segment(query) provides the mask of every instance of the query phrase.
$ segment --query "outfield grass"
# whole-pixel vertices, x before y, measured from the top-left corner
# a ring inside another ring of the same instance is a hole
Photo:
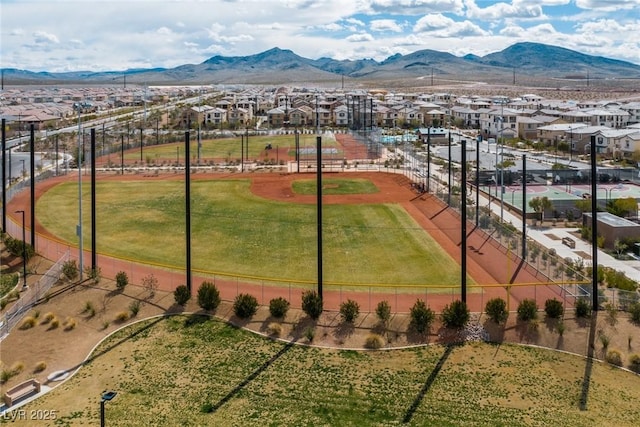
[[[316,205],[291,204],[263,199],[251,194],[249,179],[226,180],[196,180],[192,182],[192,268],[214,272],[303,281],[316,279]],[[459,285],[460,267],[400,206],[393,204],[372,204],[368,205],[326,205],[323,210],[324,248],[324,278],[329,282],[372,284]],[[184,183],[180,181],[103,181],[97,183],[97,247],[99,252],[126,258],[178,267],[184,266],[185,249],[184,242]],[[77,220],[77,184],[63,183],[47,191],[39,200],[37,206],[39,221],[52,233],[69,242],[76,244],[75,227]],[[85,247],[90,247],[90,213],[84,208]],[[89,185],[84,185],[84,200],[89,203]]]
[[[538,348],[475,343],[457,347],[430,346],[411,349],[374,352],[328,350],[275,342],[217,321],[198,316],[191,322],[184,315],[161,320],[145,321],[117,332],[96,349],[92,361],[71,379],[37,401],[26,406],[26,411],[48,408],[57,410],[57,425],[95,425],[98,419],[99,397],[102,390],[115,390],[119,395],[106,405],[106,422],[111,426],[173,426],[183,425],[302,426],[373,426],[405,424],[415,426],[618,426],[636,426],[640,417],[638,376],[595,362],[589,372],[585,411],[579,408],[585,392],[585,359]]]
[[[321,194],[328,195],[370,194],[376,193],[380,190],[370,180],[364,179],[322,179],[323,190]],[[317,194],[317,181],[310,179],[301,179],[293,182],[292,186],[294,193],[305,195],[313,195]]]
[[[203,140],[201,148],[201,159],[240,159],[242,155],[241,148],[241,138],[226,138]],[[263,159],[265,156],[275,158],[275,153],[264,149],[267,144],[271,144],[273,149],[289,147],[291,153],[294,153],[295,142],[294,135],[273,135],[271,136],[250,136],[248,147],[249,159]],[[180,162],[184,162],[184,142],[144,146],[142,157],[144,162],[150,160],[155,162],[165,160],[174,161],[179,158]],[[300,147],[306,146],[315,147],[316,143],[316,135],[305,134],[300,136]],[[126,162],[140,161],[140,152],[139,148],[125,151],[124,157]],[[197,134],[191,133],[190,153],[193,157],[197,156],[198,149],[197,144]],[[338,147],[337,141],[329,138],[323,138],[322,147]]]

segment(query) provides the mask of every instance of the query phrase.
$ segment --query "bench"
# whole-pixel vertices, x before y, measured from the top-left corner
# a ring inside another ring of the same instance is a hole
[[[571,249],[575,249],[575,246],[576,244],[574,239],[568,237],[564,237],[563,239],[562,237],[562,243],[567,246],[571,248]]]
[[[40,383],[34,379],[30,379],[13,387],[5,392],[4,397],[4,401],[8,408],[16,401],[31,394],[40,392],[41,388]]]

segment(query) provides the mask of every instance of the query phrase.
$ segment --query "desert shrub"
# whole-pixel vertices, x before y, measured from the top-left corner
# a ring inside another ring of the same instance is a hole
[[[173,293],[174,295],[174,299],[175,303],[181,306],[183,306],[187,304],[191,297],[190,291],[186,285],[180,285],[175,289]]]
[[[143,288],[147,290],[151,298],[155,295],[155,292],[158,288],[159,282],[158,284],[158,280],[152,273],[142,278],[142,284]]]
[[[282,297],[276,297],[278,298],[271,299],[269,303],[269,311],[271,315],[276,318],[284,318],[289,309],[290,305],[289,301]]]
[[[545,310],[546,316],[553,319],[557,319],[563,316],[564,310],[562,302],[554,298],[552,299],[547,299],[545,302]]]
[[[0,384],[3,384],[7,382],[13,376],[11,371],[8,369],[2,368],[4,369],[0,370]]]
[[[116,281],[116,286],[119,291],[123,291],[124,289],[128,284],[128,277],[125,271],[119,271],[116,275],[115,277]]]
[[[215,310],[219,305],[221,301],[219,290],[217,288],[214,283],[206,281],[203,282],[198,290],[197,297],[198,305],[203,309],[207,311],[211,310]]]
[[[509,314],[506,307],[506,301],[501,298],[495,298],[488,300],[485,306],[485,312],[492,321],[498,324],[506,322]]]
[[[41,372],[45,370],[47,366],[46,362],[42,361],[38,362],[35,364],[33,372],[37,373]]]
[[[518,320],[523,321],[528,321],[533,320],[537,318],[537,312],[538,308],[535,300],[529,299],[523,299],[519,304],[517,310],[517,316]]]
[[[79,270],[75,259],[70,259],[72,260],[65,261],[62,266],[62,272],[65,278],[70,281],[75,280],[78,276]]]
[[[460,300],[456,300],[449,304],[445,305],[441,314],[443,323],[447,327],[456,328],[460,328],[464,327],[469,320],[470,316],[470,311],[466,303]]]
[[[84,268],[84,272],[88,279],[92,280],[97,285],[100,281],[102,276],[101,273],[101,268],[96,266],[87,266]]]
[[[65,332],[66,331],[74,330],[77,324],[75,319],[71,317],[67,317],[64,322],[63,324]]]
[[[409,326],[419,333],[423,333],[429,330],[435,318],[435,314],[430,308],[426,306],[425,302],[419,299],[418,299],[411,308],[410,313],[410,324]]]
[[[385,300],[378,302],[375,311],[379,321],[386,325],[389,321],[391,317],[391,306],[389,302]]]
[[[234,314],[238,317],[242,319],[247,319],[251,317],[255,314],[257,310],[258,304],[256,297],[250,294],[241,293],[236,296],[234,300],[233,307]]]
[[[31,316],[26,316],[22,321],[20,325],[20,330],[25,330],[30,329],[35,326],[36,322],[36,318],[35,318]]]
[[[124,322],[128,320],[129,318],[129,312],[125,311],[122,311],[116,314],[115,320],[118,322]]]
[[[131,317],[136,317],[139,312],[141,307],[141,303],[140,300],[133,300],[129,305],[129,310],[131,314]]]
[[[104,320],[102,324],[102,326],[103,330],[108,328],[110,324],[111,323],[107,320]]]
[[[82,309],[82,314],[87,314],[88,317],[92,317],[95,316],[95,308],[92,302],[90,301],[86,301],[85,304],[83,311]]]
[[[40,316],[40,311],[38,310],[34,310],[32,316],[36,319],[38,319]]]
[[[631,354],[629,358],[629,369],[637,373],[640,373],[640,354]]]
[[[604,350],[608,349],[608,347],[611,341],[611,338],[602,331],[599,331],[599,333],[598,337]]]
[[[640,302],[636,302],[632,304],[631,304],[628,309],[631,317],[631,320],[635,323],[640,323]]]
[[[621,353],[617,350],[614,349],[610,350],[606,353],[605,360],[609,363],[616,366],[622,366],[622,358]]]
[[[56,329],[59,327],[60,323],[59,319],[57,317],[53,317],[49,323],[49,329]]]
[[[20,374],[24,369],[25,367],[24,363],[20,361],[16,361],[10,368],[11,373],[12,371],[13,376]]]
[[[315,320],[319,318],[322,313],[323,309],[323,302],[321,297],[314,291],[305,291],[302,295],[302,310],[311,318]]]
[[[47,324],[51,322],[55,317],[55,315],[51,312],[47,312],[43,317],[41,324]]]
[[[359,314],[359,304],[353,300],[349,299],[341,304],[340,307],[340,313],[343,321],[351,323],[355,321]]]
[[[282,327],[279,323],[271,322],[267,327],[267,333],[271,336],[279,337],[281,335],[282,331]]]
[[[385,343],[384,339],[381,335],[373,333],[367,336],[365,340],[364,347],[370,349],[379,349],[383,347]]]
[[[562,337],[566,329],[566,327],[563,321],[561,320],[557,323],[556,328],[556,330],[558,333],[560,337]]]
[[[0,300],[0,310],[4,310],[8,303],[8,299],[6,298]]]
[[[213,404],[209,402],[205,403],[201,406],[201,412],[204,413],[209,413],[213,412],[214,408]]]
[[[306,328],[303,335],[307,340],[308,342],[312,342],[315,336],[315,329],[311,327],[307,327],[309,328]]]
[[[576,300],[575,307],[575,313],[576,317],[581,318],[585,318],[590,316],[591,312],[591,306],[589,302],[586,298],[579,298]]]

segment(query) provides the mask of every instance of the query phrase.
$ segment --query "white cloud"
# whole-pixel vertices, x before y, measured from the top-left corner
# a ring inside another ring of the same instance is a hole
[[[492,20],[501,20],[509,18],[528,19],[535,18],[539,18],[544,16],[540,2],[533,4],[526,2],[513,1],[511,4],[502,2],[493,4],[483,8],[479,7],[476,3],[476,0],[465,0],[466,12],[466,17],[471,19]]]
[[[470,21],[457,22],[452,19],[440,14],[429,14],[431,15],[426,15],[417,21],[413,29],[414,32],[428,32],[432,36],[441,38],[446,37],[461,37],[481,35],[489,35],[489,33]]]
[[[365,13],[376,14],[380,13],[393,14],[420,15],[426,12],[431,13],[441,12],[442,13],[448,12],[450,13],[461,14],[464,8],[463,0],[366,0],[361,2]]]
[[[365,42],[372,41],[374,40],[373,36],[367,33],[357,33],[359,34],[354,34],[347,37],[346,38],[347,41],[352,42]]]
[[[48,33],[44,31],[37,31],[33,33],[34,42],[37,44],[56,44],[60,43],[58,37],[54,34]]]
[[[372,20],[370,23],[370,27],[372,31],[376,31],[383,32],[387,31],[396,32],[403,32],[402,28],[395,20],[389,19],[380,19],[378,20]]]
[[[640,8],[640,0],[576,0],[576,6],[582,9],[594,9],[604,11],[613,11],[617,10],[624,9]]]

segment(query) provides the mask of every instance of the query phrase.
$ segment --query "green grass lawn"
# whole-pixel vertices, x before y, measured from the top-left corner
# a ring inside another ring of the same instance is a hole
[[[295,142],[294,135],[274,135],[272,136],[250,136],[248,146],[249,160],[264,159],[265,155],[271,158],[275,158],[275,153],[271,151],[265,151],[266,144],[271,144],[273,149],[290,147],[289,153],[295,153]],[[226,138],[202,140],[201,159],[240,159],[242,155],[241,150],[241,138]],[[145,145],[143,149],[142,158],[145,163],[149,160],[156,162],[164,160],[175,161],[179,158],[180,162],[184,162],[184,142],[158,145]],[[305,134],[300,136],[300,146],[316,147],[316,135]],[[140,152],[139,148],[125,151],[124,157],[126,162],[140,161]],[[191,156],[197,159],[197,134],[192,133],[190,147]],[[322,143],[323,147],[338,147],[337,141],[329,138],[323,138]],[[116,161],[113,154],[111,154],[112,161]]]
[[[640,416],[638,376],[595,362],[589,373],[586,411],[579,408],[584,392],[585,359],[539,348],[474,343],[456,347],[430,346],[411,349],[373,352],[329,350],[275,342],[217,321],[198,316],[192,323],[184,315],[161,320],[153,320],[130,326],[114,334],[94,351],[95,357],[72,378],[48,394],[25,407],[26,411],[49,408],[57,410],[57,425],[96,425],[99,415],[99,395],[105,389],[118,391],[117,397],[106,405],[106,424],[116,426],[149,426],[151,419],[154,426],[203,425],[230,426],[380,426],[384,425],[439,426],[636,426]]]
[[[249,179],[197,180],[192,182],[192,268],[212,272],[302,281],[316,280],[316,205],[291,204],[262,199],[251,194]],[[459,285],[460,267],[400,206],[393,204],[360,205],[325,205],[323,210],[324,248],[324,279],[330,282],[391,285]],[[184,183],[180,181],[97,182],[97,247],[99,252],[126,258],[176,267],[184,267],[185,245]],[[40,198],[36,207],[39,220],[50,232],[69,242],[76,244],[75,225],[77,221],[77,184],[63,183],[51,189]],[[84,195],[83,224],[85,232],[85,248],[90,247],[90,188],[86,183],[83,187]]]
[[[327,195],[370,194],[377,193],[379,190],[372,182],[366,179],[322,179],[323,189],[322,194]],[[305,195],[313,195],[317,194],[317,181],[310,179],[295,180],[292,185],[294,193]]]

